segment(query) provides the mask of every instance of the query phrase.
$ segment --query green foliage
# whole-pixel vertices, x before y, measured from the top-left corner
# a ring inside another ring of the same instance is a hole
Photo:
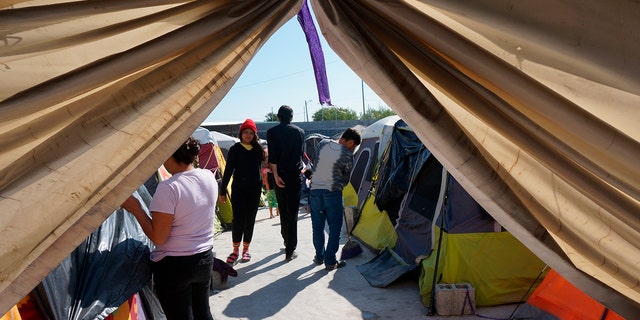
[[[367,120],[374,121],[396,114],[395,112],[386,106],[381,105],[376,108],[369,107],[366,112],[366,117],[361,114],[359,115],[354,111],[348,108],[336,107],[324,107],[315,112],[312,116],[312,121],[320,121],[343,120]]]
[[[337,107],[324,107],[316,111],[312,116],[312,120],[315,121],[341,120],[357,120],[358,118],[356,112],[352,110],[347,108]]]
[[[392,110],[385,106],[379,106],[379,107],[375,109],[371,108],[371,107],[367,109],[366,113],[366,117],[361,116],[361,119],[371,120],[375,121],[384,118],[388,116],[396,115],[396,113]]]
[[[265,122],[277,122],[278,120],[277,114],[272,112],[269,112],[269,113],[265,115]]]

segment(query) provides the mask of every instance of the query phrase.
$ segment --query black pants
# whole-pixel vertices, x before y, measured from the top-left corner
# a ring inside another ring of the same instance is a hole
[[[293,253],[297,246],[297,226],[298,214],[300,203],[301,186],[302,180],[300,173],[294,173],[280,176],[283,180],[285,184],[285,188],[281,188],[276,185],[275,190],[280,215],[281,229],[281,234],[285,243],[285,252],[287,256]]]
[[[232,196],[231,200],[233,212],[232,237],[232,242],[236,243],[242,241],[247,242],[251,242],[254,229],[257,212],[259,204],[261,189],[261,185],[256,183],[255,186],[246,186],[232,185]]]
[[[189,256],[168,256],[152,264],[155,291],[164,312],[168,320],[197,320],[201,319],[212,320],[213,318],[209,306],[209,287],[212,275],[213,267],[213,254],[211,250],[201,253]]]

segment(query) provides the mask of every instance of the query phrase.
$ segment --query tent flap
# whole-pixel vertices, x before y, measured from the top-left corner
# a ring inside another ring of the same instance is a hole
[[[640,313],[640,246],[640,227],[637,214],[640,210],[640,173],[634,159],[640,158],[640,114],[635,110],[640,103],[637,87],[628,84],[637,82],[638,66],[630,64],[638,58],[639,33],[633,32],[639,23],[640,4],[632,1],[611,2],[591,1],[552,1],[517,3],[506,1],[427,1],[383,2],[366,0],[350,2],[312,0],[317,19],[330,46],[416,133],[424,144],[471,196],[507,230],[539,257],[577,286],[620,314],[632,315]],[[619,72],[632,78],[623,84],[614,77]],[[549,14],[530,16],[541,8]]]
[[[417,137],[463,188],[505,229],[571,283],[625,318],[640,314],[640,174],[636,160],[640,158],[640,63],[640,1],[565,0],[515,1],[505,0],[449,1],[310,0],[320,31],[332,49],[415,131]],[[119,206],[215,108],[263,44],[279,27],[299,13],[303,0],[197,1],[65,1],[50,0],[0,1],[0,209],[0,222],[6,241],[0,243],[0,313],[5,312],[38,283]]]
[[[0,64],[3,74],[0,89],[0,207],[4,208],[0,220],[4,236],[13,241],[0,243],[0,310],[7,310],[35,286],[118,207],[120,203],[145,181],[206,118],[231,87],[258,49],[283,24],[297,13],[301,5],[299,1],[229,1],[173,3],[162,5],[148,1],[132,2],[117,8],[94,6],[76,14],[78,2],[62,2],[39,8],[41,1],[27,1],[0,10],[0,15],[13,17],[2,33],[9,39],[23,39],[22,55],[5,46],[0,46]],[[47,18],[68,9],[75,13],[67,17]],[[47,43],[62,40],[59,48],[50,47]],[[38,15],[22,15],[23,10],[32,10]]]

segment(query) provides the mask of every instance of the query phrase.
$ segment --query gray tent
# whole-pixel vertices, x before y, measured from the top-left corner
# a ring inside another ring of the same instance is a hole
[[[378,177],[374,183],[373,194],[377,208],[387,214],[386,218],[394,225],[395,240],[381,250],[377,256],[367,263],[356,267],[372,286],[385,287],[413,269],[419,269],[421,276],[420,287],[425,305],[429,305],[432,285],[443,281],[451,283],[466,282],[475,286],[477,304],[483,306],[520,302],[531,288],[538,284],[540,273],[546,265],[501,226],[455,181],[403,121],[399,120],[395,125],[387,150],[382,157]],[[358,223],[361,232],[371,233],[386,232],[375,227],[365,230]]]

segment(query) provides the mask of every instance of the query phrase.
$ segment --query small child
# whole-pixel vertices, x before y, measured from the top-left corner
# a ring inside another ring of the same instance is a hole
[[[276,216],[279,215],[278,202],[275,194],[275,190],[270,187],[275,184],[275,180],[273,174],[267,164],[265,163],[262,168],[262,174],[263,182],[265,189],[267,197],[267,204],[269,211],[270,219],[274,217],[273,208],[277,209],[276,210]],[[266,158],[268,158],[268,149],[264,148]]]
[[[303,173],[301,178],[302,178],[301,190],[300,199],[300,205],[304,210],[306,214],[310,214],[310,186],[311,180],[307,178],[305,174]]]

